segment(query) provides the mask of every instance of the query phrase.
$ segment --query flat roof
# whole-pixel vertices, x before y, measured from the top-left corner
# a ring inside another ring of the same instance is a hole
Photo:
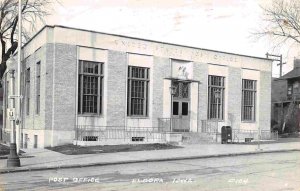
[[[129,36],[122,35],[118,34],[108,33],[91,30],[76,28],[67,26],[59,25],[46,25],[43,27],[34,35],[23,45],[23,47],[27,45],[33,39],[42,31],[46,28],[48,27],[53,28],[57,27],[61,28],[65,28],[67,29],[83,31],[88,32],[100,34],[109,35],[120,37],[133,39],[137,40],[141,40],[151,42],[164,44],[169,45],[179,46],[187,48],[198,49],[206,51],[212,51],[212,52],[228,54],[238,56],[247,57],[251,58],[260,59],[264,60],[273,61],[272,59],[262,57],[254,56],[247,55],[234,53],[216,50],[208,49],[197,47],[179,44],[170,43],[162,41],[158,41],[140,38]]]

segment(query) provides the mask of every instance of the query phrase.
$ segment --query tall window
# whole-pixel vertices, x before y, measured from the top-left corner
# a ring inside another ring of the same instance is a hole
[[[81,114],[101,114],[102,110],[102,104],[103,82],[103,63],[87,61],[84,61],[80,60],[79,63],[79,72],[78,95],[78,113]]]
[[[208,78],[208,119],[214,119],[223,120],[224,118],[224,97],[225,83],[224,84],[225,78],[226,77],[209,75]]]
[[[255,121],[256,103],[256,80],[251,80],[243,79],[242,82],[242,121]]]
[[[40,62],[41,61],[37,62],[36,67],[36,114],[39,114],[40,112],[40,77],[41,73]]]
[[[29,67],[26,71],[25,77],[26,81],[26,115],[29,115],[30,111],[30,69]]]
[[[148,104],[149,84],[149,73],[150,69],[141,67],[129,66],[128,71],[128,92],[127,103],[128,101],[127,108],[127,112],[128,116],[147,116],[148,114]]]

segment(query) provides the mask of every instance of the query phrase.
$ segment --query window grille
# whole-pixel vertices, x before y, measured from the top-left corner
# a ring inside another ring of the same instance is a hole
[[[102,104],[103,82],[103,63],[87,61],[84,61],[80,60],[79,63],[79,72],[78,95],[78,113],[81,114],[101,114],[102,112]]]
[[[256,80],[251,80],[243,79],[242,82],[242,121],[255,121],[256,105],[256,88],[257,90]]]
[[[143,142],[145,138],[146,137],[132,137],[132,142]]]
[[[190,83],[186,82],[173,81],[172,84],[172,88],[173,86],[175,90],[173,98],[174,96],[174,98],[178,98],[180,99],[184,98],[188,99],[189,97],[189,84]]]
[[[149,84],[149,68],[137,67],[133,66],[129,66],[128,69],[128,90],[127,103],[128,101],[127,107],[128,105],[127,112],[128,116],[147,116],[148,114],[148,104]]]
[[[221,76],[217,76],[209,75],[208,78],[208,119],[214,119],[223,120],[224,118],[224,101],[225,81],[225,77]]]

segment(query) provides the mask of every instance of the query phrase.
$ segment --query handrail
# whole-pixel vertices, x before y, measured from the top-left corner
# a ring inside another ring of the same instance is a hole
[[[180,118],[158,118],[158,122],[159,130],[163,132],[175,132],[173,131],[180,132],[189,132],[190,130],[190,124],[189,126],[190,119]]]
[[[128,140],[133,138],[134,137],[141,138],[147,140],[147,141],[152,140],[165,140],[165,134],[159,131],[159,128],[155,127],[129,127],[125,128],[125,126],[100,126],[82,125],[78,125],[76,129],[76,140],[83,141],[102,141],[110,139],[121,139],[125,140],[128,139]]]
[[[257,130],[238,129],[232,129],[232,133],[233,141],[236,141],[245,140],[245,138],[251,138],[259,140],[258,139],[259,131]],[[217,125],[216,121],[213,121],[201,120],[201,132],[204,133],[209,133],[216,134],[217,132]],[[262,130],[260,131],[261,137],[261,139],[266,140],[278,140],[278,132],[273,132],[270,130]]]

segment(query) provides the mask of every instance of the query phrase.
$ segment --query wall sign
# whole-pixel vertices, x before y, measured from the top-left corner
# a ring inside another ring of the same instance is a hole
[[[221,63],[228,62],[232,63],[239,62],[239,56],[233,55],[229,53],[214,52],[214,51],[199,49],[195,48],[183,47],[179,45],[163,44],[164,43],[151,42],[144,40],[129,39],[123,38],[115,39],[113,45],[114,45],[113,49],[121,49],[128,52],[134,52],[146,54],[166,57],[170,57],[180,59],[197,61],[202,60],[206,60],[203,62],[214,62]]]

